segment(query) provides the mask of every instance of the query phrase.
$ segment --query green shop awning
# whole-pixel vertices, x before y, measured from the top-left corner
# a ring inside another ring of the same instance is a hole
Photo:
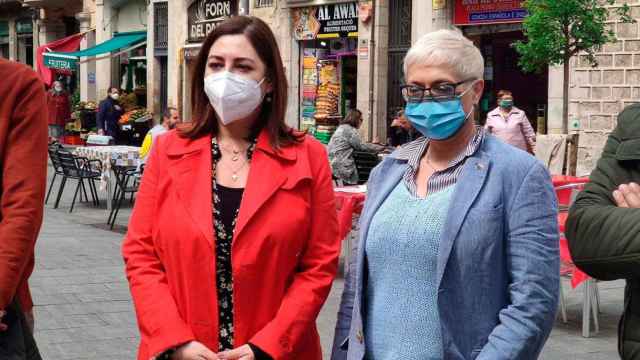
[[[67,52],[63,53],[53,52],[44,53],[44,66],[51,68],[69,70],[75,70],[78,62],[86,62],[78,60],[82,57],[94,57],[99,55],[106,54],[125,48],[123,52],[145,44],[147,35],[146,31],[138,31],[134,32],[129,32],[115,33],[112,38],[102,43],[90,48],[74,52]]]

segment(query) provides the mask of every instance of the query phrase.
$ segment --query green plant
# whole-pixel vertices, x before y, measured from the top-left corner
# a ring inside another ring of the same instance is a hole
[[[573,56],[582,55],[594,67],[598,65],[595,54],[604,44],[616,41],[615,33],[608,27],[607,22],[611,20],[627,23],[636,22],[630,17],[629,7],[626,3],[614,6],[617,0],[527,0],[524,5],[529,13],[523,24],[526,41],[516,41],[515,48],[521,56],[519,64],[524,71],[530,72],[539,71],[550,65],[564,65],[563,102],[563,133],[568,133],[568,115],[570,60]]]
[[[71,99],[71,103],[72,109],[76,109],[78,105],[80,102],[80,92],[78,89],[72,94]]]

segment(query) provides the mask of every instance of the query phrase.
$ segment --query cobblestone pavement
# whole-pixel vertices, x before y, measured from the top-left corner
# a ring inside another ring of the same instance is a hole
[[[106,229],[107,210],[94,208],[86,204],[78,205],[71,215],[68,211],[74,187],[69,185],[59,209],[53,209],[51,203],[46,206],[45,221],[37,246],[37,264],[31,283],[35,303],[36,327],[36,337],[44,360],[77,360],[81,359],[110,360],[134,359],[138,339],[136,324],[120,253],[120,246],[130,209],[125,209],[119,216],[119,224],[113,232]],[[616,325],[622,308],[623,282],[599,283],[601,297],[600,332],[589,339],[581,338],[581,327],[582,289],[572,290],[565,279],[569,320],[568,324],[558,322],[542,354],[541,359],[560,360],[581,359],[618,359],[616,352]],[[330,296],[319,317],[318,323],[325,355],[328,360],[338,304],[344,281],[337,279]]]

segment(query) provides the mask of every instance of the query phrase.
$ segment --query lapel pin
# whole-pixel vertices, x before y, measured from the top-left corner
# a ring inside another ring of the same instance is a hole
[[[476,168],[479,170],[484,170],[485,166],[485,165],[481,163],[477,163],[479,164],[476,164]]]

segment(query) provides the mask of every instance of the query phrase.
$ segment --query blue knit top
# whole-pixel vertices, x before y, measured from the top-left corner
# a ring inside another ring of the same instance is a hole
[[[396,187],[384,202],[373,217],[366,240],[365,249],[367,268],[367,280],[364,302],[364,337],[367,360],[389,360],[394,359],[413,360],[442,359],[442,341],[437,303],[436,272],[440,240],[443,228],[455,186],[451,186],[439,192],[433,193],[423,200],[412,196],[402,181]]]

